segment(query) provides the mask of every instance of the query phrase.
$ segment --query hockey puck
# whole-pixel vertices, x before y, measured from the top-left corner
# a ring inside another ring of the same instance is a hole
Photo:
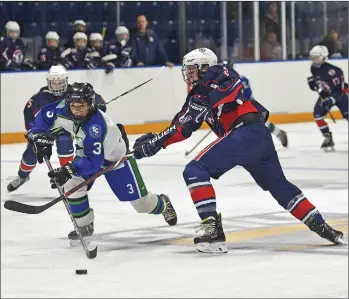
[[[87,270],[83,269],[84,270],[78,269],[80,270],[76,270],[76,274],[79,275],[86,275],[87,274]]]

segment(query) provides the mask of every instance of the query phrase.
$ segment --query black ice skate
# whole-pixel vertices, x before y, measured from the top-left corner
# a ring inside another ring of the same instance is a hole
[[[86,243],[87,244],[91,243],[90,242],[89,237],[91,237],[93,235],[94,231],[94,224],[92,221],[92,223],[86,226],[79,227],[80,232]],[[68,234],[68,237],[70,241],[70,245],[74,247],[75,246],[80,243],[80,241],[77,232],[74,230]]]
[[[19,176],[16,177],[16,178],[7,185],[7,188],[8,192],[12,192],[16,190],[22,185],[28,181],[29,181],[30,177],[28,176],[23,178]]]
[[[223,230],[221,214],[219,213],[217,219],[212,216],[208,217],[202,221],[201,225],[196,231],[198,236],[194,238],[194,243],[198,251],[204,253],[210,253],[214,254],[219,253],[227,253],[228,251],[226,244],[225,245],[226,238]]]
[[[177,223],[177,217],[176,212],[168,196],[163,194],[159,194],[160,198],[164,201],[165,205],[166,205],[164,210],[162,214],[163,215],[166,222],[171,226],[176,225]]]
[[[321,237],[335,244],[346,244],[343,239],[343,233],[334,229],[326,223],[321,224],[315,219],[313,219],[309,225],[310,230],[314,231],[316,233]]]
[[[288,140],[286,132],[282,130],[281,129],[277,135],[277,137],[280,141],[282,145],[282,146],[287,148],[288,146]]]
[[[321,147],[325,152],[334,151],[334,142],[332,137],[332,133],[330,131],[329,133],[325,133],[323,134],[325,138],[325,139]]]

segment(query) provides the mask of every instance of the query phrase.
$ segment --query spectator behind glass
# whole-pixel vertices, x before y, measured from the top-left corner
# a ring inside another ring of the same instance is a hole
[[[80,32],[85,33],[87,36],[87,27],[86,23],[82,20],[76,20],[73,24],[73,31],[74,31],[70,37],[69,37],[68,41],[64,44],[64,48],[66,49],[69,48],[73,48],[75,43],[73,37],[75,33]]]
[[[46,44],[42,46],[38,54],[38,68],[41,69],[50,69],[51,66],[59,64],[61,53],[62,55],[63,49],[59,47],[59,35],[56,33],[58,32],[50,31],[46,34],[45,38],[45,42]]]
[[[277,35],[273,32],[268,32],[266,38],[261,49],[261,59],[264,60],[281,60],[282,58],[282,48],[280,44],[277,40]]]
[[[339,35],[338,31],[333,29],[329,33],[322,41],[317,44],[321,45],[326,46],[328,50],[329,54],[329,57],[341,57],[346,55],[342,55],[342,47],[341,43],[339,39]]]
[[[261,36],[266,36],[268,32],[272,32],[276,34],[277,40],[280,44],[281,40],[281,31],[280,26],[278,20],[278,10],[277,3],[274,1],[270,1],[272,2],[268,2],[267,12],[266,13],[262,19],[261,30]]]
[[[146,18],[143,14],[139,14],[136,19],[137,23],[137,29],[131,30],[131,41],[132,49],[134,53],[137,66],[165,64],[171,68],[174,66],[173,63],[169,62],[167,54],[161,42],[155,32],[151,29],[147,29],[148,22]]]

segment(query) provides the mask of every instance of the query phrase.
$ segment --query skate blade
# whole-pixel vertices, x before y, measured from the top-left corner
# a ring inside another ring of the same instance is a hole
[[[336,242],[336,244],[341,245],[347,245],[347,243],[341,238],[339,238]]]
[[[73,247],[77,247],[81,246],[80,240],[78,239],[76,240],[70,240],[70,246]],[[87,245],[91,244],[91,237],[85,237],[84,240],[86,244]]]
[[[226,242],[218,242],[214,243],[202,243],[196,244],[196,248],[199,252],[203,253],[214,254],[224,254],[228,252],[228,249],[225,243]]]
[[[333,147],[327,147],[323,148],[323,151],[326,152],[334,152],[335,150],[335,148]]]

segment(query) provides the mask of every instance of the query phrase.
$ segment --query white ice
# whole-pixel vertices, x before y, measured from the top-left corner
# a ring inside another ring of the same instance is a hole
[[[128,203],[119,202],[109,189],[104,178],[97,180],[90,194],[90,204],[95,210],[95,241],[99,246],[98,257],[88,261],[81,247],[71,248],[66,237],[73,227],[62,202],[39,215],[27,215],[5,210],[3,205],[6,200],[11,199],[39,206],[57,197],[57,191],[50,189],[45,164],[39,165],[32,174],[30,181],[11,194],[6,192],[7,178],[16,174],[25,144],[1,146],[1,297],[51,298],[56,297],[102,298],[131,297],[277,297],[348,298],[348,252],[346,246],[333,246],[307,229],[296,232],[288,231],[270,236],[263,235],[269,227],[298,227],[300,222],[284,211],[269,194],[258,187],[247,172],[238,167],[232,170],[213,183],[216,190],[219,211],[223,212],[223,222],[226,232],[254,230],[259,237],[250,236],[244,232],[228,244],[229,253],[222,256],[204,256],[196,251],[190,240],[181,244],[173,244],[173,239],[192,238],[195,228],[200,222],[182,176],[185,164],[215,137],[210,136],[198,150],[188,157],[184,157],[184,152],[192,147],[207,131],[198,131],[187,141],[171,146],[154,157],[139,162],[142,174],[149,190],[170,195],[178,215],[178,226],[168,227],[161,216],[137,214]],[[348,130],[346,121],[338,121],[336,125],[329,121],[336,145],[336,152],[324,153],[319,149],[323,139],[314,123],[285,125],[279,125],[289,133],[289,149],[285,149],[274,139],[285,174],[290,181],[299,186],[312,203],[329,219],[342,219],[342,229],[347,235],[348,198]],[[80,276],[75,274],[75,269],[88,269],[88,275]],[[58,166],[58,158],[53,155],[53,166]],[[135,136],[129,136],[133,142]]]

